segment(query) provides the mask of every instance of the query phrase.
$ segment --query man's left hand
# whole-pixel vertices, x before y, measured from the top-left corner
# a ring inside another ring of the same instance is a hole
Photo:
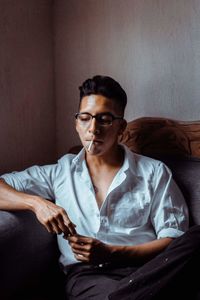
[[[109,262],[110,258],[110,246],[105,244],[102,242],[94,238],[78,235],[72,235],[74,236],[69,236],[65,237],[68,241],[70,245],[75,257],[78,261],[85,262],[93,264],[99,264],[107,262]]]

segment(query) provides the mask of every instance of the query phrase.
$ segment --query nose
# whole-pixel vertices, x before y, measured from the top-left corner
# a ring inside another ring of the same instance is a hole
[[[98,124],[95,118],[94,117],[91,121],[90,125],[88,129],[89,133],[96,134],[97,136],[100,132],[100,128],[99,130]]]

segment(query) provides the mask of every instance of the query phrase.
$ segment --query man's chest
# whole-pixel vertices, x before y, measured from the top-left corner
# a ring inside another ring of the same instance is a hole
[[[116,172],[111,173],[113,174],[101,174],[101,176],[92,176],[91,179],[94,190],[95,198],[97,202],[97,204],[99,208],[100,209],[108,194],[109,189],[111,185],[116,174]]]

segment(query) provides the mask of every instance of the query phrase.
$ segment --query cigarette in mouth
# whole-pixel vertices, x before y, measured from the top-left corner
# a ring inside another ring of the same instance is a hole
[[[93,140],[91,140],[87,150],[89,151],[87,152],[90,152],[93,142]]]

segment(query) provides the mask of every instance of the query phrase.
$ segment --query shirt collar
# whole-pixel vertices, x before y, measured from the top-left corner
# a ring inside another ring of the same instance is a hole
[[[73,158],[72,162],[76,168],[78,170],[76,171],[81,171],[83,167],[83,163],[85,160],[85,150],[83,147],[78,154]]]
[[[74,165],[75,164],[76,165],[83,161],[85,158],[85,150],[83,147],[78,154],[74,157],[72,161]]]
[[[129,169],[131,173],[135,174],[135,168],[136,164],[135,157],[134,153],[125,145],[123,144],[119,144],[123,147],[125,155],[124,157],[124,161],[120,171],[122,172],[120,173],[126,173]],[[73,164],[77,167],[77,171],[80,170],[82,170],[83,166],[83,163],[85,163],[85,150],[83,147],[80,152],[76,155],[72,161]]]
[[[135,174],[136,166],[135,156],[133,152],[125,145],[123,144],[119,144],[123,147],[125,155],[124,160],[124,162],[122,166],[121,171],[125,173],[129,171],[134,174]]]

